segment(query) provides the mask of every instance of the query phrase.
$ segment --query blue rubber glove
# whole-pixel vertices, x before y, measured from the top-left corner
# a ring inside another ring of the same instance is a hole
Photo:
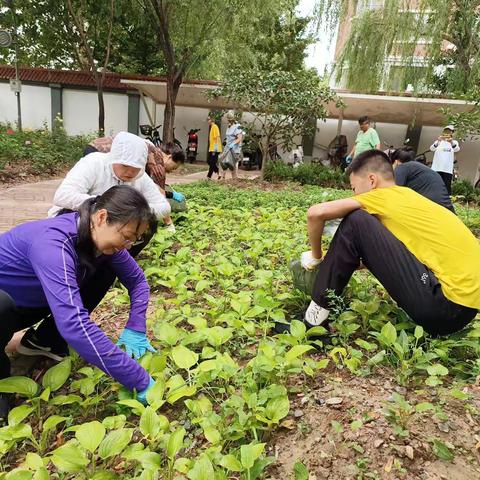
[[[149,390],[155,385],[155,381],[150,377],[149,383],[147,387],[143,390],[139,392],[137,392],[137,400],[143,404],[146,405],[147,403],[146,395]]]
[[[214,152],[217,153],[218,151],[218,146],[216,143],[214,146]]]
[[[233,149],[237,144],[233,142],[229,144],[228,147],[229,149]]]
[[[141,358],[147,351],[154,352],[156,351],[151,345],[148,340],[145,333],[140,332],[127,328],[125,328],[122,333],[118,340],[117,345],[120,347],[124,346],[126,352],[129,357],[133,357],[137,359]]]
[[[181,202],[185,200],[185,196],[181,193],[173,191],[173,199],[179,202]]]

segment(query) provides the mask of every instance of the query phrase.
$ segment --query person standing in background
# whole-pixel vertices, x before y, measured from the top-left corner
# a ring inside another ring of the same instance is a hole
[[[354,158],[363,152],[368,150],[375,149],[379,150],[381,146],[380,141],[378,134],[375,129],[371,126],[371,122],[368,116],[361,116],[358,121],[360,130],[357,135],[353,149],[350,153],[346,158],[346,164],[349,165]]]
[[[433,162],[431,168],[439,174],[444,182],[449,195],[451,195],[451,185],[453,176],[454,164],[454,154],[458,152],[460,149],[458,141],[453,139],[454,128],[453,125],[447,125],[443,130],[442,134],[438,137],[436,141],[431,145],[430,150],[434,152]]]
[[[209,170],[207,176],[208,180],[212,178],[213,173],[219,175],[218,162],[218,156],[222,151],[222,146],[220,134],[220,130],[218,126],[215,122],[213,117],[209,115],[208,119],[209,131],[208,155],[207,162],[209,166]]]

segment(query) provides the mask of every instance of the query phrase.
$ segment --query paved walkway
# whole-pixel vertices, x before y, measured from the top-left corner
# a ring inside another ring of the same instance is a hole
[[[32,220],[45,218],[49,209],[52,205],[53,196],[62,179],[54,179],[35,183],[25,184],[8,188],[0,191],[0,233],[7,231],[17,224]],[[170,175],[169,180],[169,184],[182,184],[191,183],[205,179],[207,171],[181,176]],[[252,179],[258,177],[259,171],[247,171],[239,170],[239,178],[248,178]]]

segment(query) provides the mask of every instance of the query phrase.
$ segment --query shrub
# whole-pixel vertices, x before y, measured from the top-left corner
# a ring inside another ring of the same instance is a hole
[[[466,180],[461,180],[453,182],[452,187],[452,195],[455,197],[459,197],[458,200],[462,200],[466,202],[480,204],[480,189],[474,187],[471,183]]]
[[[46,128],[37,130],[12,131],[8,125],[0,125],[0,173],[8,164],[13,165],[20,162],[24,163],[23,170],[30,174],[51,174],[63,167],[67,167],[72,165],[81,158],[85,146],[91,139],[86,136],[68,136],[64,129],[60,119],[57,119],[52,132]]]
[[[264,179],[271,182],[280,181],[291,181],[298,182],[302,185],[316,185],[324,187],[337,188],[348,188],[348,183],[344,173],[340,170],[324,166],[320,164],[303,164],[295,168],[282,162],[268,162],[265,168],[264,175]]]

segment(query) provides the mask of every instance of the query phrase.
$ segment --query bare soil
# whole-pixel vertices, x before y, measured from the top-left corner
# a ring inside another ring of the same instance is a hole
[[[39,173],[33,170],[31,164],[26,161],[20,161],[13,163],[8,163],[4,169],[0,170],[0,188],[7,188],[23,184],[34,183],[45,180],[50,180],[58,178],[63,178],[70,169],[72,167],[64,165],[60,166],[53,172],[45,172]]]
[[[469,480],[480,479],[480,416],[469,412],[480,409],[480,388],[478,384],[466,387],[465,391],[473,395],[468,408],[464,402],[445,395],[442,390],[427,387],[409,388],[400,387],[392,381],[388,369],[376,371],[371,377],[365,378],[354,376],[346,370],[339,370],[332,366],[317,375],[307,393],[300,393],[292,399],[291,412],[280,428],[269,441],[271,453],[277,457],[277,461],[270,471],[270,479],[291,479],[295,463],[300,460],[308,469],[310,474],[309,480],[349,480],[353,479],[412,480]],[[410,434],[406,437],[399,437],[385,418],[384,409],[394,392],[400,393],[413,405],[422,402],[441,404],[444,412],[448,417],[448,421],[440,421],[430,412],[413,415],[407,426]],[[455,458],[450,462],[437,458],[433,450],[433,438],[454,445]],[[357,431],[350,426],[354,420],[363,420],[363,424]],[[342,426],[335,429],[331,422],[337,422]]]

